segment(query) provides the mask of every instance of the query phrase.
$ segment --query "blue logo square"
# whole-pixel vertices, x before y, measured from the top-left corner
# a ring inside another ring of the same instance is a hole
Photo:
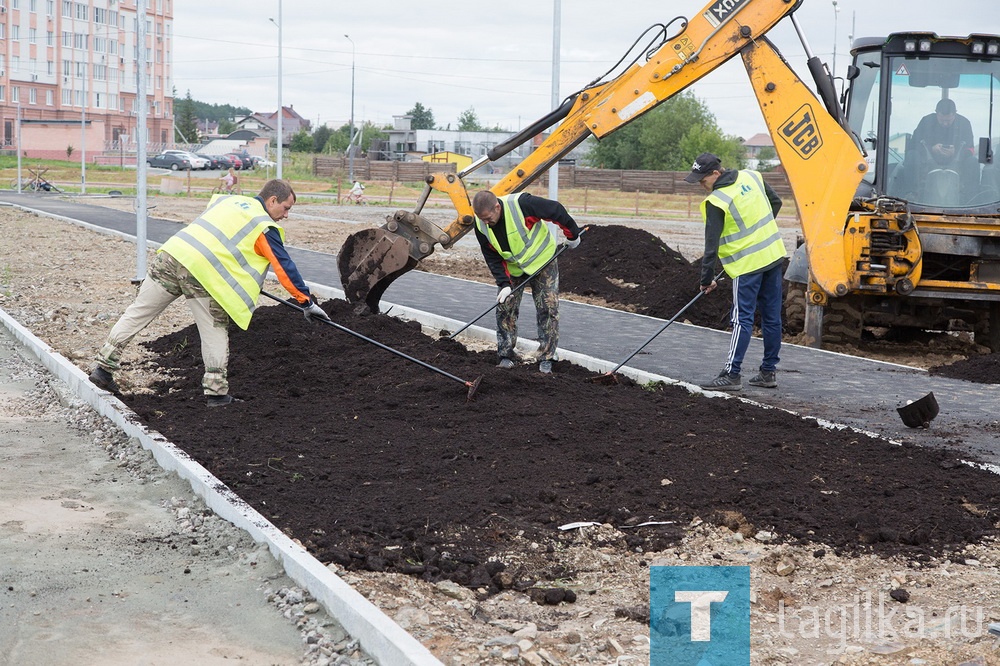
[[[650,568],[650,666],[750,666],[750,572],[747,566],[658,566]]]

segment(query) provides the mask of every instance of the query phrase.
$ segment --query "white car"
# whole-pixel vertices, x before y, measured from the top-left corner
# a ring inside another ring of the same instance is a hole
[[[206,170],[210,168],[211,162],[208,160],[188,151],[174,150],[166,150],[165,153],[172,154],[176,154],[182,156],[190,162],[192,170]]]

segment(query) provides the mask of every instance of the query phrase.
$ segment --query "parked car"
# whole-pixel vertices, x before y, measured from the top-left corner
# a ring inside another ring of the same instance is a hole
[[[234,164],[235,160],[227,155],[214,155],[215,158],[219,164],[219,169],[223,170],[227,170],[230,168],[238,168],[236,164]]]
[[[190,163],[193,170],[206,170],[210,168],[210,160],[203,157],[200,157],[188,151],[176,150],[166,150],[163,152],[170,154],[177,154],[187,159]]]
[[[190,160],[183,156],[176,153],[168,152],[164,152],[157,155],[147,158],[147,165],[151,167],[162,168],[167,168],[174,171],[181,170],[190,170],[192,167]]]
[[[240,162],[240,168],[244,170],[248,170],[253,168],[253,164],[252,160],[249,155],[244,155],[236,153],[232,153],[227,155],[229,157]]]
[[[224,167],[220,155],[211,155],[199,153],[195,153],[195,156],[208,160],[209,164],[208,168],[212,170],[225,169],[229,169],[229,163],[227,159]]]

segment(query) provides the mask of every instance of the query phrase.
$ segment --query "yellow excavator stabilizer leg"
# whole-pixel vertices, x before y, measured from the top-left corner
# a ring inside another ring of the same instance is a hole
[[[760,39],[744,48],[741,54],[781,163],[786,172],[798,210],[808,250],[809,266],[813,278],[823,291],[833,296],[844,296],[854,285],[856,277],[845,253],[844,234],[850,204],[867,169],[866,160],[851,137],[827,111],[822,103],[795,74],[767,39]]]

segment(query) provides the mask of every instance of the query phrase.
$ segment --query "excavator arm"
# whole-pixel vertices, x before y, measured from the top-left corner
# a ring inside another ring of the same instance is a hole
[[[490,189],[498,196],[521,191],[591,134],[598,138],[612,133],[683,90],[762,38],[778,21],[794,12],[801,0],[715,0],[684,24],[681,32],[666,39],[644,64],[634,64],[610,81],[590,86],[567,99],[560,107],[499,146],[458,174],[433,174],[427,178],[425,189],[415,211],[396,211],[381,228],[360,231],[347,239],[337,260],[346,296],[353,303],[363,303],[376,313],[383,293],[395,279],[413,268],[439,244],[448,248],[473,228],[475,216],[462,178],[490,161],[494,161],[559,122],[540,145]],[[458,215],[447,227],[440,228],[419,214],[432,191],[448,194]],[[761,100],[762,108],[778,105],[773,101],[790,92],[783,82],[779,93]],[[799,140],[793,127],[783,131],[764,109],[773,132],[792,131],[791,141]],[[840,206],[845,214],[851,195],[847,195]],[[768,66],[782,61],[778,58],[768,58]],[[817,210],[829,201],[816,199]],[[816,224],[827,222],[825,214]],[[836,226],[843,228],[843,215]],[[754,69],[764,69],[760,64],[753,64]],[[830,123],[838,123],[827,114]],[[815,105],[816,97],[808,95]]]

